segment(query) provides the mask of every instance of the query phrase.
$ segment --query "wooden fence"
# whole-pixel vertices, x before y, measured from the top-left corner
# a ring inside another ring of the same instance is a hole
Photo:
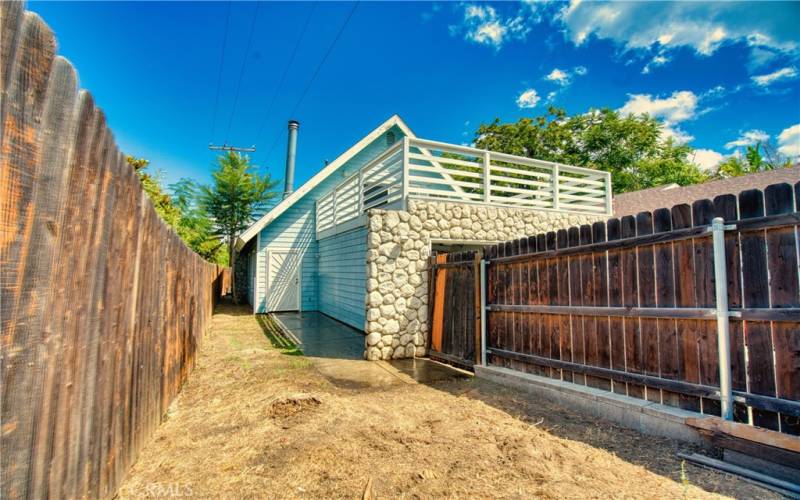
[[[772,185],[764,191],[754,190],[678,206],[525,238],[485,248],[487,271],[487,349],[489,363],[710,414],[720,414],[714,265],[710,226],[713,217],[721,217],[732,227],[724,234],[730,325],[734,420],[792,434],[800,434],[800,278],[798,274],[798,226],[800,222],[800,183]],[[456,255],[440,266],[474,266]],[[444,307],[445,314],[462,312]],[[434,275],[431,286],[439,285]],[[472,337],[472,330],[461,335]]]
[[[429,291],[429,315],[432,319],[431,339],[429,349],[429,356],[454,364],[470,367],[479,362],[480,350],[480,326],[481,316],[479,270],[481,255],[475,251],[450,254],[441,254],[431,257],[429,268],[431,287]]]
[[[83,497],[111,497],[142,446],[153,433],[194,364],[197,348],[222,288],[226,270],[208,263],[189,250],[174,232],[160,220],[146,196],[134,171],[127,165],[89,92],[78,91],[76,72],[66,60],[55,55],[56,42],[49,27],[17,2],[0,4],[2,44],[2,157],[0,164],[0,225],[2,260],[0,278],[2,341],[2,498]]]

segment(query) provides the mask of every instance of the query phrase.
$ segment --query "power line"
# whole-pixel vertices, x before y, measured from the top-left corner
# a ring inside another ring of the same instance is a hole
[[[353,6],[344,22],[340,28],[336,36],[331,43],[307,84],[303,92],[291,112],[290,116],[294,115],[317,77],[322,67],[333,50],[336,44],[343,33],[354,13],[359,4],[357,0]]]
[[[347,16],[336,35],[328,47],[324,55],[320,61],[292,110],[289,116],[292,116],[296,113],[318,75],[322,67],[333,50],[336,44],[340,38],[352,17],[359,4],[357,0]],[[273,142],[267,154],[267,158],[269,158],[274,150],[282,134],[279,134]]]
[[[258,1],[254,12],[249,32],[248,39],[236,88],[233,106],[225,136],[225,143],[227,143],[238,103],[241,85],[245,71],[252,41],[255,27],[261,3],[262,2]]]
[[[299,47],[303,39],[308,27],[313,14],[317,6],[318,2],[314,2],[309,10],[308,14],[299,36],[297,39],[289,59],[277,86],[273,94],[265,113],[264,118],[256,136],[256,138],[260,138],[263,132],[277,97],[285,82],[286,77],[291,66],[296,56]]]
[[[215,100],[213,111],[211,137],[213,138],[215,132],[217,115],[223,71],[227,41],[231,8],[231,1],[227,1],[227,10],[225,26],[219,69]]]

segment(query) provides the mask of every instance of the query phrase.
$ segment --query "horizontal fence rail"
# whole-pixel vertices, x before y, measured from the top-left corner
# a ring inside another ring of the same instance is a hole
[[[68,61],[55,55],[56,41],[50,28],[35,14],[24,11],[21,2],[0,3],[2,46],[2,157],[0,161],[0,225],[2,262],[0,268],[2,363],[2,425],[0,492],[1,498],[111,498],[143,444],[149,439],[192,369],[202,336],[209,325],[214,304],[229,276],[227,270],[210,264],[188,249],[174,232],[162,222],[143,191],[137,175],[126,162],[91,95],[77,88],[77,74]]]
[[[800,277],[798,260],[800,217],[800,181],[797,185],[781,184],[696,202],[539,235],[487,247],[483,259],[486,271],[483,319],[488,363],[708,414],[721,415],[727,389],[721,375],[730,375],[733,420],[791,434],[800,435]],[[431,262],[431,267],[438,270],[464,269],[472,255],[450,254],[445,262]],[[718,241],[716,256],[712,239],[712,220],[717,218]],[[453,307],[444,309],[443,325],[449,322],[448,314],[466,314]],[[720,352],[721,331],[729,338],[728,348]],[[716,274],[725,276],[724,286],[717,290]],[[437,285],[436,275],[431,276],[432,287]],[[466,293],[455,287],[451,293]]]
[[[410,198],[444,201],[486,204],[515,208],[568,211],[601,215],[611,213],[611,177],[607,172],[536,160],[484,150],[421,139],[408,138],[397,143],[363,168],[346,179],[329,193],[319,199],[316,206],[317,236],[339,225],[356,219],[371,208],[391,207]]]

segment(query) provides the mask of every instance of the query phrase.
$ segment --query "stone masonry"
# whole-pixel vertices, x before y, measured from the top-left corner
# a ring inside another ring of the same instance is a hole
[[[373,209],[368,212],[367,287],[366,358],[370,360],[405,358],[425,355],[428,335],[428,263],[432,239],[443,243],[447,240],[487,242],[505,241],[600,220],[605,217],[573,213],[483,206],[460,203],[410,200],[407,211]]]

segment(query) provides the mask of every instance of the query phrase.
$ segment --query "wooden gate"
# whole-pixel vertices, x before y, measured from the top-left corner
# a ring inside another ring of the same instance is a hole
[[[477,252],[460,252],[462,253],[440,254],[432,257],[430,262],[429,315],[432,319],[431,328],[430,357],[471,369],[475,363],[479,361],[480,351],[480,318],[479,273],[481,254]]]

